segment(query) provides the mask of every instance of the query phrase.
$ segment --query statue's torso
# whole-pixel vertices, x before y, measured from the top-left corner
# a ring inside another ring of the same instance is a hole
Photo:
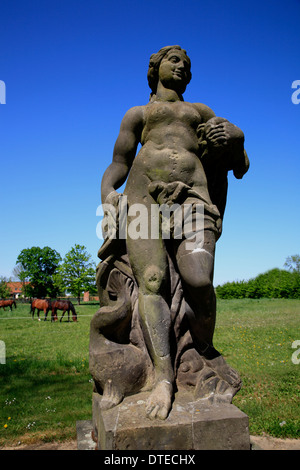
[[[131,180],[136,183],[138,176],[146,175],[148,182],[157,181],[161,181],[167,183],[175,181],[180,181],[192,187],[197,190],[204,196],[206,200],[209,199],[207,188],[207,182],[205,173],[199,158],[199,150],[197,134],[197,127],[202,122],[202,118],[197,108],[190,103],[180,101],[172,102],[166,102],[156,101],[145,105],[143,110],[144,122],[141,140],[142,147],[138,154],[133,162],[128,181],[129,187],[131,184]]]

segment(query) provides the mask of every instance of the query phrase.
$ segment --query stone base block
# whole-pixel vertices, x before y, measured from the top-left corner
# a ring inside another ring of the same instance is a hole
[[[81,420],[76,422],[77,444],[77,449],[80,450],[95,450],[95,443],[92,438],[92,420]]]
[[[184,391],[180,391],[176,395],[171,412],[166,420],[151,420],[145,416],[145,404],[148,396],[146,392],[125,398],[119,405],[109,410],[101,411],[100,406],[101,396],[95,393],[93,395],[93,431],[98,450],[250,450],[250,438],[248,424],[248,416],[231,404],[210,404],[204,400],[194,401],[192,395]]]

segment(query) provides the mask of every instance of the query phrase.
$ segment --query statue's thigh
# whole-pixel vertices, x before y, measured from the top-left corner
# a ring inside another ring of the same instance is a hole
[[[166,285],[168,269],[166,250],[162,240],[149,238],[151,239],[136,239],[138,240],[127,239],[127,249],[131,266],[139,287],[147,292],[157,293],[161,292],[161,289]]]
[[[176,249],[176,260],[180,274],[185,283],[186,283],[192,287],[204,287],[208,286],[212,283],[214,267],[215,241],[215,236],[213,232],[209,231],[205,231],[204,236],[204,242],[201,248],[190,249],[189,246],[190,240],[185,239],[178,243]]]

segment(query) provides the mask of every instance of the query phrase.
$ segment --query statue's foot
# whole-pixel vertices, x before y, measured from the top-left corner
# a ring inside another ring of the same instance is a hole
[[[107,410],[117,405],[121,402],[123,398],[123,394],[118,390],[116,386],[114,386],[111,379],[108,379],[104,387],[102,400],[101,400],[100,404],[100,408],[103,410]]]
[[[241,382],[240,377],[237,371],[234,369],[228,364],[227,363],[222,355],[220,355],[212,359],[206,361],[207,365],[212,368],[215,372],[223,380],[233,387],[239,387]]]
[[[241,380],[237,371],[235,371],[232,367],[228,365],[222,356],[218,356],[209,360],[204,359],[205,363],[203,368],[199,373],[195,389],[195,397],[208,399],[212,402],[222,402],[231,403],[233,396],[241,389]]]
[[[157,384],[151,393],[147,401],[146,406],[146,415],[151,419],[159,418],[163,420],[167,418],[169,412],[171,407],[173,388],[172,383],[166,380],[162,380]]]

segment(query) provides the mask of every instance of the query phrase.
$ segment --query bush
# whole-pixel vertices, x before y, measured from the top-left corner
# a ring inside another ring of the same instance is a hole
[[[238,281],[226,283],[216,287],[216,293],[218,298],[227,299],[254,298],[252,299],[263,298],[286,298],[295,299],[300,298],[300,274],[297,272],[290,272],[276,268],[247,281]]]

